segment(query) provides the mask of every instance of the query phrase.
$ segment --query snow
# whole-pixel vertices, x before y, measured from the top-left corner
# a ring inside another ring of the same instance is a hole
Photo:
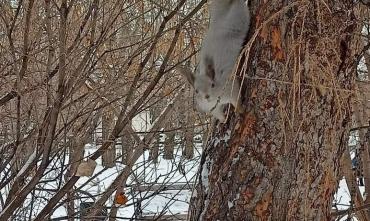
[[[340,180],[339,185],[337,192],[334,196],[334,201],[333,205],[335,205],[337,210],[346,210],[350,208],[351,202],[351,198],[349,190],[346,183],[345,179],[341,179],[343,180]],[[362,195],[366,192],[365,191],[364,187],[359,187],[360,191]],[[338,220],[341,221],[347,221],[348,217],[349,216],[345,216]],[[350,220],[356,221],[358,220],[354,217]]]
[[[153,216],[164,213],[168,215],[173,214],[187,214],[188,209],[191,196],[196,197],[198,193],[191,188],[172,190],[174,189],[161,190],[156,193],[154,189],[137,191],[134,187],[138,185],[164,185],[168,187],[174,185],[187,183],[191,186],[195,180],[195,176],[197,171],[202,150],[201,144],[195,143],[196,148],[194,160],[187,160],[182,157],[182,146],[176,145],[174,152],[174,159],[170,160],[164,160],[162,154],[164,145],[160,144],[160,154],[157,164],[149,160],[149,152],[145,151],[143,155],[138,159],[126,184],[125,191],[128,201],[126,205],[114,205],[113,194],[105,204],[109,212],[111,206],[119,206],[117,216],[117,220],[123,220],[136,217],[135,213],[140,203],[143,216]],[[75,200],[75,209],[78,210],[82,202],[93,202],[97,200],[100,194],[104,192],[111,184],[120,172],[125,168],[124,164],[117,163],[114,168],[103,168],[101,158],[96,160],[97,166],[94,172],[94,177],[91,181],[89,177],[80,177],[74,188],[80,189],[77,193],[80,200]],[[344,179],[339,182],[339,187],[334,197],[334,201],[335,209],[342,210],[347,210],[350,206],[350,194]],[[140,132],[148,132],[152,126],[146,112],[141,112],[143,113],[133,120],[133,130]],[[213,162],[207,156],[201,171],[201,178],[202,184],[207,192],[209,186],[208,176],[212,168]],[[34,216],[40,211],[50,197],[50,192],[44,191],[34,191],[40,197],[34,202],[35,206],[32,212]],[[67,214],[65,203],[61,202],[60,204],[54,211],[51,218],[65,217]],[[57,171],[53,172],[54,168],[44,179],[54,179],[53,174],[59,174],[61,169],[65,170],[68,163],[68,159],[64,163],[64,167],[60,168],[60,162],[53,162],[57,167]],[[89,156],[96,151],[101,146],[96,146],[92,144],[86,144],[84,153],[85,157]],[[232,132],[228,130],[223,137],[213,139],[214,145],[220,142],[228,142]],[[19,172],[17,176],[21,175],[36,156],[36,151],[34,151]],[[61,184],[57,181],[46,183],[39,188],[57,189]],[[234,207],[234,201],[240,197],[238,193],[235,198],[228,201],[227,204],[229,208]],[[355,146],[358,141],[354,133],[348,143]],[[30,204],[33,199],[29,196],[25,201],[25,205]],[[236,156],[231,163],[234,164],[239,161],[239,156]],[[241,154],[245,151],[241,146],[237,151]],[[206,200],[204,207],[207,208],[209,201]],[[361,194],[364,194],[364,188],[360,187]],[[120,149],[118,144],[117,154],[120,154]],[[5,193],[6,189],[3,189],[1,194]],[[347,220],[343,216],[340,220]],[[163,134],[161,140],[163,141]],[[351,154],[352,158],[355,156]]]
[[[213,143],[214,146],[217,146],[222,140],[225,143],[227,143],[231,136],[231,130],[227,130],[225,134],[221,137],[219,138],[215,137],[217,138],[214,138]]]
[[[228,201],[228,207],[229,209],[233,207],[234,205],[234,203],[230,201]]]
[[[150,113],[149,111],[144,111],[136,115],[132,120],[132,128],[137,132],[146,132],[150,131],[150,130],[152,126],[150,123],[151,122]],[[155,123],[154,124],[155,126]]]
[[[189,204],[191,196],[191,189],[177,190],[163,190],[153,196],[149,196],[155,192],[151,191],[134,191],[133,187],[137,182],[148,185],[155,183],[169,185],[180,183],[191,183],[195,180],[195,176],[198,164],[182,158],[181,147],[175,148],[175,158],[172,160],[165,160],[160,156],[157,165],[148,161],[149,157],[149,152],[147,151],[140,157],[135,165],[127,183],[128,188],[124,188],[129,200],[125,206],[121,206],[118,210],[117,216],[124,220],[124,218],[133,218],[137,202],[141,200],[142,215],[159,215],[163,210],[167,214],[187,214]],[[118,164],[113,168],[103,169],[100,157],[97,161],[97,166],[93,174],[102,173],[88,183],[89,177],[81,177],[77,182],[76,187],[81,187],[82,192],[86,192],[94,196],[98,195],[104,191],[114,180],[125,165]],[[52,218],[62,217],[67,215],[66,209],[61,206],[54,211]],[[90,145],[86,145],[85,157],[97,150],[98,146]],[[200,159],[201,147],[199,144],[197,147],[198,151],[195,151],[195,159]],[[112,195],[106,204],[109,214],[109,209],[113,204]],[[177,167],[180,163],[185,169],[185,174],[180,173]],[[90,197],[84,200],[86,202],[92,202],[97,199]],[[74,207],[79,208],[79,201]]]
[[[202,181],[201,179],[202,183],[202,184],[205,189],[205,191],[207,191],[209,186],[208,178],[208,174],[209,175],[211,166],[212,162],[210,161],[208,156],[207,155],[204,165],[202,167],[201,175]]]
[[[203,218],[205,214],[207,207],[208,209],[209,204],[209,200],[207,198],[204,202],[204,208],[201,214],[200,215],[200,221],[203,221]]]
[[[130,177],[127,184],[128,186],[125,190],[129,200],[125,206],[120,206],[117,215],[117,220],[122,220],[134,217],[137,202],[141,199],[142,215],[146,216],[151,215],[157,215],[163,212],[166,214],[187,214],[189,204],[192,193],[192,189],[180,190],[164,190],[153,196],[149,196],[155,192],[151,191],[134,192],[132,186],[139,180],[142,183],[148,184],[157,183],[165,183],[170,186],[173,184],[184,182],[193,182],[197,169],[198,163],[184,160],[181,156],[181,148],[178,147],[175,152],[175,159],[171,160],[164,160],[161,156],[156,164],[148,162],[149,152],[146,151],[139,159],[137,165],[133,169],[133,173]],[[89,196],[95,196],[101,194],[113,181],[118,174],[125,166],[121,164],[117,164],[114,168],[103,169],[100,157],[97,161],[98,164],[94,174],[102,173],[88,183],[89,177],[81,177],[77,183],[76,188],[81,187],[80,196],[86,197],[81,201],[76,201],[75,209],[78,209],[81,202],[92,202],[97,199]],[[335,208],[339,210],[347,210],[350,206],[350,194],[344,179],[339,182],[339,187],[337,192],[334,197]],[[208,190],[208,176],[211,164],[211,160],[207,158],[201,174],[204,187]],[[63,217],[67,215],[67,209],[62,205],[56,208],[51,218]],[[90,145],[86,145],[85,157],[97,150],[98,146]],[[185,175],[180,173],[175,166],[180,164],[183,164],[185,168]],[[226,203],[230,209],[234,206],[234,201],[240,197],[237,195],[234,200],[230,200]],[[34,203],[39,205],[34,211],[43,209],[39,206],[45,204],[45,201],[40,200]],[[109,213],[109,207],[113,205],[113,198],[111,197],[106,204]],[[35,153],[32,153],[24,167],[25,168],[34,158]],[[201,149],[199,144],[196,152],[196,158],[200,158]],[[364,194],[364,188],[360,187],[361,194]],[[345,221],[347,217],[341,217],[340,221]],[[210,202],[205,201],[205,208]],[[193,196],[198,195],[194,191]],[[31,199],[27,199],[27,204]]]

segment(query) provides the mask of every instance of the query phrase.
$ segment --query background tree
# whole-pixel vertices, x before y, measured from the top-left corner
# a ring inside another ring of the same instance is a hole
[[[186,60],[192,59],[199,46],[199,41],[195,37],[202,34],[203,24],[206,20],[204,12],[198,13],[206,1],[123,1],[119,0],[67,1],[35,1],[31,0],[9,1],[0,1],[0,132],[0,174],[0,220],[45,220],[61,207],[67,207],[69,221],[81,216],[81,211],[75,206],[84,201],[83,195],[88,194],[94,201],[91,211],[83,213],[87,216],[94,216],[100,212],[102,207],[109,207],[110,216],[115,219],[117,212],[113,200],[123,189],[132,184],[139,185],[146,183],[145,179],[135,183],[130,177],[136,175],[133,167],[139,168],[136,162],[148,149],[152,148],[152,140],[158,136],[167,123],[167,115],[171,114],[179,96],[178,90],[183,86],[180,76],[173,72],[173,67]],[[111,167],[117,168],[113,184],[101,192],[92,194],[83,192],[83,188],[93,184],[98,175],[107,171]],[[143,131],[134,131],[131,124],[133,118],[150,110],[154,106],[160,106],[161,111],[153,120],[151,130]],[[105,167],[81,185],[81,178],[75,174],[78,167],[87,160],[98,161],[103,157]],[[115,152],[118,141],[124,150],[124,160]],[[88,147],[96,144],[100,149],[92,153]],[[146,158],[144,167],[149,167],[152,162]],[[99,135],[102,124],[104,124],[104,136]],[[162,176],[171,176],[177,168]],[[168,130],[181,131],[182,129],[172,127]],[[173,82],[170,86],[163,87],[169,82]],[[95,135],[91,142],[91,134]]]
[[[244,50],[239,73],[244,78],[244,90],[241,97],[247,110],[240,116],[233,115],[226,124],[218,124],[213,127],[213,132],[202,157],[196,190],[191,206],[191,220],[331,220],[332,199],[341,175],[341,157],[347,150],[354,100],[357,94],[356,81],[357,61],[362,55],[362,39],[360,35],[365,11],[363,6],[352,1],[252,1],[252,28],[249,34],[248,43]],[[369,220],[366,211],[362,220]],[[365,148],[367,159],[370,150]],[[361,195],[359,202],[364,203]]]

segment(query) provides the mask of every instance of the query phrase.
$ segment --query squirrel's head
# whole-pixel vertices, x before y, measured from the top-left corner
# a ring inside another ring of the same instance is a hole
[[[178,72],[185,76],[194,89],[195,97],[196,108],[200,111],[205,112],[210,112],[217,104],[217,96],[213,90],[216,86],[215,77],[215,73],[212,65],[202,65],[198,67],[195,74],[187,68],[181,67],[177,68]]]

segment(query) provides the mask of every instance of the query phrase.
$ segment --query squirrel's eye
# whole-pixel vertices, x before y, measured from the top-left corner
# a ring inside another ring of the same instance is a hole
[[[215,86],[214,82],[213,84],[212,82],[211,87],[214,88]]]
[[[198,95],[198,90],[196,90],[195,91]]]

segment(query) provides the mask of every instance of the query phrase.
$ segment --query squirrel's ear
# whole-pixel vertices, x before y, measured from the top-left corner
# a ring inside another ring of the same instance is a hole
[[[186,78],[192,86],[194,86],[194,82],[195,78],[194,73],[187,67],[183,66],[179,66],[174,69],[181,74],[186,77]]]

